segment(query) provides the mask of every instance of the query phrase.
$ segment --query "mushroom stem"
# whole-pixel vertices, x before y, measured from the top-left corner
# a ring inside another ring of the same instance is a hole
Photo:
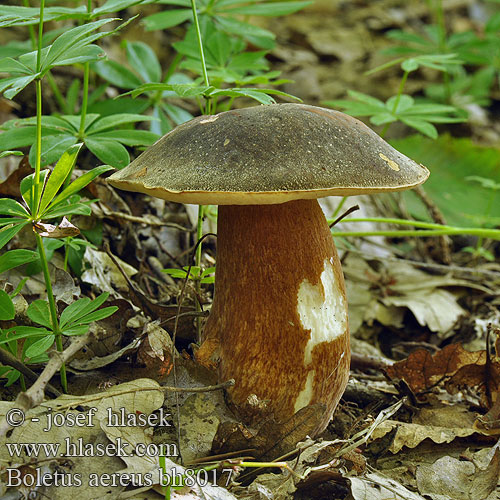
[[[317,200],[299,200],[276,205],[220,206],[218,217],[216,292],[204,335],[205,339],[218,342],[219,380],[235,379],[235,385],[229,391],[231,401],[244,420],[254,420],[255,415],[248,419],[249,413],[256,413],[249,405],[248,398],[253,393],[261,400],[269,400],[265,413],[272,413],[277,422],[284,422],[300,409],[313,403],[324,403],[326,410],[317,432],[325,428],[346,386],[349,372],[350,352],[344,279],[338,257],[327,222]]]

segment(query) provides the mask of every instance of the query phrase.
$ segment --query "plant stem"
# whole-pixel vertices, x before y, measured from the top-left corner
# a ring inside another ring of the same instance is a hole
[[[71,114],[70,110],[68,110],[67,103],[64,97],[58,87],[54,77],[50,71],[46,75],[49,84],[56,100],[61,110],[65,114]]]
[[[193,19],[196,32],[201,63],[202,69],[202,73],[205,85],[209,86],[209,79],[206,67],[206,64],[204,56],[203,44],[202,40],[200,27],[198,18],[197,13],[196,4],[196,0],[191,0],[191,4],[193,13]]]
[[[168,83],[170,79],[174,73],[183,57],[183,55],[179,53],[176,53],[172,61],[167,70],[163,79],[163,83]],[[160,93],[161,95],[161,90]]]
[[[37,233],[35,233],[36,237],[38,250],[39,254],[46,287],[53,333],[55,334],[56,347],[59,352],[63,352],[62,335],[59,326],[56,305],[51,282],[50,274],[42,237]],[[65,364],[62,364],[60,371],[61,383],[64,392],[68,393],[66,370]]]
[[[408,71],[405,71],[403,75],[399,86],[397,95],[394,104],[392,111],[392,114],[395,114],[397,110],[403,91],[408,77],[409,73]],[[380,135],[383,139],[391,123],[387,123],[384,127]]]
[[[484,238],[490,238],[496,240],[500,240],[500,229],[475,228],[465,227],[459,227],[419,221],[413,221],[405,219],[376,217],[367,217],[365,218],[354,218],[345,220],[349,222],[373,222],[411,226],[424,229],[428,229],[430,231],[413,231],[417,236],[421,236],[465,234],[475,235]],[[384,231],[370,231],[366,232],[374,235],[393,236],[402,235],[401,231],[389,230]],[[347,236],[347,233],[339,231],[335,235]],[[361,235],[361,233],[353,232],[356,235]],[[328,219],[329,222],[333,222],[334,219]]]
[[[36,147],[35,166],[35,170],[32,187],[31,213],[36,218],[38,217],[39,199],[39,194],[40,172],[41,168],[42,126],[41,122],[42,116],[42,90],[41,79],[37,78],[35,81],[36,97],[36,110],[37,114],[36,125]]]
[[[32,49],[35,50],[37,46],[37,42],[36,37],[33,26],[31,25],[28,26],[28,27],[30,38],[32,45]],[[30,7],[30,5],[29,0],[23,0],[23,5],[26,7]]]
[[[90,66],[88,61],[84,65],[83,95],[82,96],[82,104],[80,112],[80,124],[78,136],[79,140],[83,140],[85,131],[85,125],[87,110],[88,100],[89,80]]]
[[[196,0],[191,0],[191,3],[193,15],[193,20],[196,32],[202,72],[203,78],[206,86],[210,85],[204,54],[202,37],[196,7]],[[199,205],[198,209],[197,228],[197,242],[199,242],[202,236],[204,209],[203,205]],[[197,248],[195,256],[195,265],[199,268],[201,274],[201,266],[202,246],[200,242]],[[201,318],[197,317],[196,321],[197,341],[201,342]],[[204,114],[211,114],[211,100],[206,98],[206,106]],[[195,285],[196,292],[199,297],[201,290],[201,285],[200,281],[196,281]],[[196,308],[197,312],[201,312],[201,306],[198,300],[196,301]]]
[[[204,209],[204,205],[199,205],[198,208],[197,231],[197,235],[196,240],[198,242],[202,237],[203,229]],[[201,278],[201,268],[202,246],[201,242],[196,249],[195,260],[195,265],[199,267],[200,273],[200,280]],[[201,317],[197,315],[196,320],[196,324],[197,342],[200,343],[201,341]],[[196,279],[195,284],[195,288],[197,297],[200,297],[201,291],[201,281]],[[200,313],[202,310],[201,304],[199,300],[196,300],[196,312]]]
[[[37,44],[38,44],[37,49],[36,68],[36,72],[39,72],[41,67],[41,60],[42,42],[43,32],[44,12],[44,8],[45,0],[41,0],[39,10],[39,28]]]
[[[22,392],[26,392],[27,389],[26,384],[25,378],[23,374],[21,372],[20,376],[20,380],[19,378]]]
[[[38,205],[39,187],[41,163],[41,129],[42,107],[42,96],[41,77],[37,77],[35,81],[36,97],[36,109],[37,113],[36,128],[36,153],[35,170],[32,187],[31,214],[36,217],[38,216]],[[41,64],[42,39],[43,31],[44,0],[41,0],[39,10],[39,24],[38,39],[36,63],[36,73],[40,72]]]

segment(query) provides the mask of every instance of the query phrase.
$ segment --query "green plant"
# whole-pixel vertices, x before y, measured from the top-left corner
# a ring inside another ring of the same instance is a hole
[[[20,190],[24,205],[12,199],[5,198],[0,200],[0,215],[6,216],[0,220],[0,248],[6,245],[23,227],[30,225],[34,231],[38,249],[37,256],[33,251],[20,249],[8,251],[1,256],[1,263],[4,271],[29,262],[39,261],[44,277],[48,301],[41,300],[33,302],[28,309],[28,315],[33,322],[40,324],[42,328],[17,326],[2,333],[4,337],[0,344],[7,344],[12,351],[17,340],[25,339],[21,357],[36,358],[43,355],[54,342],[59,351],[63,349],[62,336],[80,334],[86,332],[89,323],[110,315],[115,311],[115,306],[95,311],[106,299],[108,295],[102,295],[92,303],[87,299],[81,299],[70,305],[59,319],[53,292],[46,251],[42,236],[59,238],[78,234],[78,229],[71,225],[66,217],[76,214],[90,214],[90,207],[74,196],[97,176],[111,168],[107,165],[95,168],[71,182],[71,177],[82,143],[76,143],[82,136],[88,144],[86,133],[89,127],[97,135],[127,121],[137,121],[135,117],[118,117],[114,120],[99,119],[85,114],[88,88],[88,62],[102,56],[102,49],[91,43],[114,32],[96,32],[110,20],[89,22],[68,30],[57,36],[49,46],[43,47],[44,2],[42,1],[37,16],[24,17],[24,22],[39,24],[37,50],[18,55],[16,58],[8,57],[0,60],[0,71],[10,75],[0,81],[0,89],[6,97],[13,98],[30,83],[34,81],[37,106],[36,118],[26,120],[28,126],[14,129],[12,133],[4,132],[1,138],[18,148],[20,136],[22,145],[33,145],[30,156],[36,170],[21,181]],[[42,116],[42,80],[53,67],[66,65],[84,62],[85,70],[83,103],[80,116],[62,118]],[[58,141],[44,141],[50,146],[44,151],[50,158],[61,156],[53,170],[42,170],[42,133],[44,127],[54,127]],[[12,13],[9,23],[14,24],[23,24],[23,16]],[[67,392],[66,370],[64,364],[61,368],[61,381],[63,388]],[[43,221],[64,217],[57,226],[49,225]],[[87,5],[87,18],[91,17],[90,5]],[[68,125],[72,126],[74,132],[70,138]],[[56,148],[57,154],[50,155],[50,150]]]
[[[132,90],[145,83],[161,83],[184,84],[193,83],[192,79],[184,74],[175,72],[179,58],[175,58],[167,70],[163,73],[157,57],[153,50],[143,42],[126,42],[125,47],[126,57],[128,65],[124,65],[112,60],[99,61],[93,64],[92,68],[101,78],[123,90]],[[192,118],[191,114],[180,106],[168,101],[176,94],[170,91],[152,91],[146,93],[145,98],[129,99],[123,97],[117,100],[96,102],[92,108],[99,110],[106,110],[118,105],[126,108],[130,107],[134,113],[142,113],[151,110],[152,114],[157,120],[150,122],[150,131],[161,136],[169,131],[173,126],[178,125]]]
[[[164,269],[161,271],[167,274],[174,278],[185,279],[187,277],[192,280],[200,282],[202,284],[210,284],[214,283],[215,279],[213,275],[215,271],[215,267],[211,267],[204,269],[198,266],[185,266],[181,269],[173,268]]]
[[[92,301],[88,298],[81,298],[66,307],[59,318],[58,328],[54,329],[49,302],[42,300],[33,301],[28,308],[27,313],[32,322],[41,326],[16,326],[5,329],[0,329],[0,346],[7,349],[22,362],[32,364],[48,361],[47,351],[57,340],[58,335],[70,336],[86,334],[91,323],[108,317],[118,309],[115,305],[99,309],[108,297],[109,293],[104,293]],[[14,316],[14,308],[11,297],[4,291],[0,289],[0,320],[12,320]],[[13,368],[5,366],[0,368],[0,376],[7,377],[7,385],[11,385],[20,377],[24,388],[24,382],[19,371]]]
[[[486,219],[490,216],[494,201],[499,190],[500,192],[500,183],[496,182],[492,179],[486,178],[479,176],[468,176],[464,180],[478,183],[485,189],[490,191],[487,207],[484,215]],[[495,256],[483,246],[484,237],[480,235],[475,247],[465,247],[461,250],[471,253],[474,257],[482,257],[490,261],[495,261]]]
[[[454,106],[440,104],[435,102],[417,100],[410,96],[402,93],[410,73],[416,71],[421,67],[425,67],[440,71],[446,72],[451,65],[461,64],[453,54],[435,54],[404,58],[400,58],[373,69],[369,74],[400,64],[403,72],[397,95],[391,97],[385,102],[371,96],[362,93],[349,90],[348,94],[354,100],[341,100],[325,101],[324,104],[333,107],[339,107],[352,116],[370,116],[370,122],[376,125],[385,125],[380,135],[384,136],[390,124],[399,121],[427,136],[437,139],[438,133],[433,123],[452,123],[464,121],[464,117],[460,115],[460,110]]]
[[[400,30],[390,30],[386,36],[397,44],[382,52],[387,55],[417,56],[439,54],[455,54],[461,63],[449,68],[448,72],[444,73],[442,83],[427,86],[424,93],[429,97],[440,102],[445,102],[463,108],[472,103],[483,105],[488,104],[488,97],[495,82],[495,76],[500,87],[500,12],[495,12],[485,23],[483,33],[479,34],[473,31],[468,31],[448,34],[443,13],[442,1],[430,2],[430,8],[434,18],[434,24],[425,26],[420,33],[411,32]],[[477,71],[473,70],[478,67]]]
[[[241,20],[241,16],[283,16],[297,11],[312,3],[312,1],[296,1],[298,0],[279,2],[260,0],[200,0],[196,13],[201,25],[213,24],[218,32],[223,32],[233,36],[242,37],[247,41],[259,47],[269,49],[273,47],[275,35],[269,31],[251,24],[245,20]],[[147,30],[154,30],[170,28],[190,20],[194,20],[192,5],[190,0],[159,0],[159,4],[170,5],[174,8],[146,17],[143,22]]]

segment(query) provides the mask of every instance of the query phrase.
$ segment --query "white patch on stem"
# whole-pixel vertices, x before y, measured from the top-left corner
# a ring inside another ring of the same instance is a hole
[[[344,298],[335,279],[334,271],[331,262],[325,259],[324,266],[320,281],[317,285],[312,285],[308,280],[304,280],[299,287],[297,302],[297,311],[303,328],[310,331],[310,339],[306,345],[304,359],[305,367],[312,362],[312,351],[317,344],[334,340],[345,332],[347,324],[347,312]]]
[[[345,332],[347,325],[347,311],[344,298],[335,279],[335,274],[333,268],[333,258],[324,260],[324,269],[320,278],[320,283],[314,285],[305,279],[300,285],[297,300],[297,311],[303,328],[310,331],[310,338],[306,345],[304,355],[304,366],[307,367],[312,361],[312,352],[315,346],[321,343],[331,341],[339,337]],[[311,369],[308,373],[304,389],[299,393],[294,406],[295,412],[308,405],[312,399],[315,370]]]
[[[315,370],[310,370],[308,373],[305,386],[303,390],[299,394],[295,402],[294,409],[295,413],[302,408],[307,406],[310,402],[313,394],[313,385]]]

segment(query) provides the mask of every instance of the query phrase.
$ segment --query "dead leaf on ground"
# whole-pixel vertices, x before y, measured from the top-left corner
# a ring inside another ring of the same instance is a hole
[[[459,460],[449,456],[442,457],[431,465],[420,465],[417,469],[416,475],[417,485],[420,493],[430,497],[434,500],[470,500],[497,500],[497,496],[494,492],[496,488],[500,474],[500,451],[497,446],[492,455],[491,460],[485,468],[481,468],[472,461]]]
[[[95,285],[102,291],[108,292],[114,296],[118,295],[113,287],[122,292],[129,290],[127,282],[109,256],[105,252],[97,251],[87,246],[84,256],[84,263],[89,265],[89,269],[84,272],[81,277],[82,281]],[[128,264],[115,257],[124,271],[130,277],[137,273],[137,270]]]
[[[391,379],[403,379],[415,394],[419,395],[443,383],[447,391],[452,394],[465,387],[475,387],[480,394],[482,404],[488,409],[497,398],[500,390],[500,364],[496,359],[492,359],[491,363],[487,364],[487,351],[479,351],[471,352],[467,351],[459,344],[450,344],[432,356],[428,351],[421,349],[414,352],[407,358],[387,368],[386,372]]]
[[[394,480],[375,473],[371,473],[359,478],[350,477],[348,478],[351,483],[351,493],[354,500],[386,500],[395,498],[409,500],[426,500],[421,496],[411,491],[406,488],[401,484]]]
[[[33,173],[33,169],[29,163],[28,157],[27,155],[22,158],[17,167],[17,168],[10,173],[6,180],[0,183],[0,195],[3,196],[19,198],[21,197],[20,188],[20,184],[22,179],[29,175]]]
[[[76,236],[80,233],[79,229],[75,226],[64,216],[62,220],[58,225],[54,225],[46,223],[37,222],[33,226],[34,231],[38,233],[40,236],[48,238],[59,238],[72,237]]]

